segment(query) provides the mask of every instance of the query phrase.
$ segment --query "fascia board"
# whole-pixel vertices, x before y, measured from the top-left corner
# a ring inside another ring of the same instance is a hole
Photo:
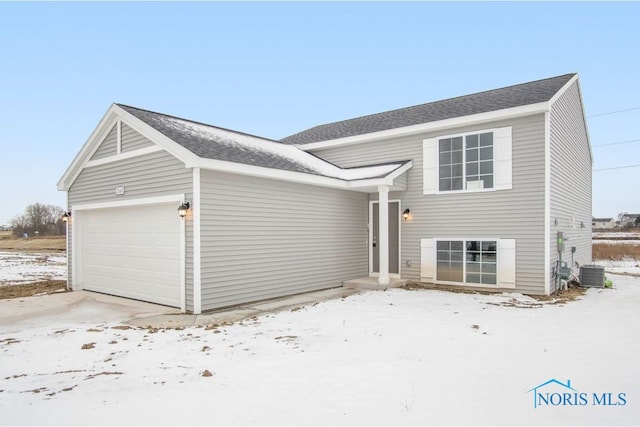
[[[580,83],[577,74],[566,83],[550,101],[550,109],[557,100],[557,99],[565,93],[570,87],[574,82],[576,82],[578,90],[579,99],[581,107],[581,111],[585,128],[586,135],[589,149],[590,157],[592,165],[594,161],[592,148],[589,135],[587,122],[584,107],[584,105]]]
[[[102,118],[80,150],[57,183],[57,189],[61,191],[67,191],[72,183],[77,177],[87,161],[93,154],[104,139],[113,125],[117,122],[118,116],[115,110],[115,104],[112,104]]]
[[[551,108],[556,101],[563,95],[578,78],[578,77],[577,73],[575,76],[571,78],[568,82],[563,85],[549,101],[549,107]]]
[[[58,190],[63,191],[68,191],[71,185],[87,164],[92,156],[106,136],[113,125],[119,120],[121,121],[165,150],[184,163],[193,162],[199,157],[183,147],[115,104],[112,104],[105,114],[65,173],[59,181],[57,185]]]
[[[204,169],[263,178],[279,180],[317,186],[348,190],[369,192],[364,187],[380,185],[392,185],[394,179],[401,174],[400,170],[405,171],[411,167],[411,161],[384,177],[351,181],[299,172],[276,169],[211,159],[198,158],[196,162],[192,163],[186,163],[186,167],[198,167]]]
[[[413,135],[428,132],[444,130],[452,128],[477,124],[484,122],[516,118],[545,112],[549,110],[549,102],[542,102],[534,104],[472,115],[409,126],[337,139],[297,145],[294,145],[302,150],[306,151],[371,142],[387,139]]]

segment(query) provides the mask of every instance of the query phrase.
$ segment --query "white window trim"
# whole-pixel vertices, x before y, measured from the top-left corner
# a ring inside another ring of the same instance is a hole
[[[501,263],[499,247],[501,239],[493,237],[494,238],[486,237],[478,237],[462,238],[458,237],[454,238],[439,238],[434,238],[434,252],[436,255],[436,261],[434,279],[434,284],[439,284],[457,286],[500,289],[500,279],[499,275],[500,269],[500,261]],[[496,241],[496,284],[482,284],[470,282],[466,282],[466,263],[466,242],[471,241]],[[463,276],[464,280],[463,282],[443,281],[437,280],[437,244],[441,241],[463,241]]]
[[[121,153],[115,155],[93,160],[88,161],[84,167],[87,168],[108,164],[149,154],[165,150],[162,147],[155,145],[142,148],[127,152]]]
[[[436,190],[435,194],[449,194],[472,193],[480,193],[497,191],[495,183],[496,157],[495,133],[498,128],[490,128],[492,129],[476,130],[468,132],[445,135],[435,137],[436,147],[436,171],[437,175]],[[492,154],[493,170],[492,174],[493,178],[493,188],[472,189],[452,190],[443,191],[439,190],[440,170],[440,165],[439,161],[440,157],[439,145],[439,141],[443,139],[459,137],[463,138],[463,163],[463,185],[466,186],[466,158],[465,149],[466,136],[480,134],[490,132],[493,134]]]

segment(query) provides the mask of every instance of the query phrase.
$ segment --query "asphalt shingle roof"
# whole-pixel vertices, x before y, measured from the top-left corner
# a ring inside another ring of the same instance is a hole
[[[158,113],[121,104],[115,104],[175,142],[201,158],[218,160],[289,171],[298,172],[347,180],[375,178],[386,176],[404,164],[404,162],[395,162],[382,165],[374,165],[357,168],[341,168],[295,147],[264,138],[164,114]]]
[[[549,101],[576,73],[572,73],[545,79],[487,91],[404,108],[317,126],[281,139],[280,142],[287,144],[305,144],[342,138],[437,121]]]

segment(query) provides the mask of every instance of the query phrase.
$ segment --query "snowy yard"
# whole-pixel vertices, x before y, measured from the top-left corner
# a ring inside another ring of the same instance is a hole
[[[44,325],[0,325],[0,425],[29,424],[164,424],[283,424],[287,425],[334,424],[420,425],[435,424],[636,424],[640,418],[640,278],[608,274],[616,289],[590,289],[581,299],[564,304],[543,303],[522,295],[476,295],[427,290],[405,290],[373,291],[218,327],[166,330],[131,328],[114,323],[101,323],[101,312],[95,312],[95,322],[64,322],[52,316]],[[570,383],[577,392],[588,394],[588,406],[534,406],[534,395],[529,390],[551,379]],[[612,404],[622,392],[626,405],[592,405],[592,394],[612,393]],[[640,267],[620,266],[630,273],[640,273]]]
[[[65,253],[30,253],[0,252],[0,285],[15,285],[32,283],[44,280],[66,280],[67,273],[66,268],[67,259]]]

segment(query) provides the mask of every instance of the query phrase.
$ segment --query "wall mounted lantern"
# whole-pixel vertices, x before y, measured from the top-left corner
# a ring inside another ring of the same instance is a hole
[[[411,209],[407,208],[403,211],[402,216],[404,221],[407,221],[409,219],[410,215],[410,210]]]
[[[70,212],[65,212],[62,216],[62,221],[66,223],[68,222],[71,217],[71,212],[69,211]]]
[[[178,213],[181,218],[184,218],[187,214],[188,211],[190,207],[190,203],[188,202],[183,202],[178,208]]]

